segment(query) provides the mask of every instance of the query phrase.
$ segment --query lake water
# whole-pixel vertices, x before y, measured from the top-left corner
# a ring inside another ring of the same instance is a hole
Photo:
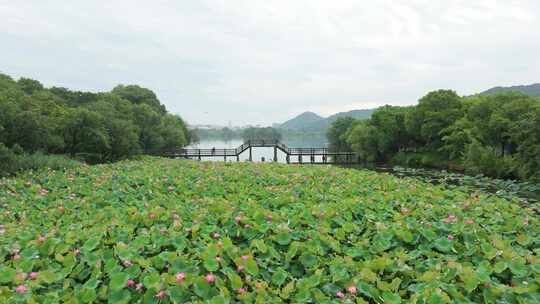
[[[325,136],[313,136],[311,137],[296,137],[284,138],[280,141],[290,148],[312,148],[327,147],[327,142]],[[192,148],[209,149],[213,148],[220,149],[233,149],[238,147],[243,144],[243,139],[233,139],[228,141],[222,140],[200,140],[199,143],[188,146],[187,148]],[[274,148],[268,147],[257,147],[252,149],[252,157],[254,162],[261,162],[264,156],[266,162],[273,160],[274,154]],[[277,154],[278,162],[286,163],[286,156],[282,151],[278,150]],[[245,150],[240,156],[240,161],[246,161],[249,157],[249,150]],[[206,157],[202,160],[217,161],[223,161],[224,157]],[[236,161],[236,157],[228,157],[226,161]],[[316,157],[316,161],[322,161],[322,157]],[[291,161],[297,161],[296,158],[291,157]],[[309,158],[304,158],[304,161],[309,161]]]

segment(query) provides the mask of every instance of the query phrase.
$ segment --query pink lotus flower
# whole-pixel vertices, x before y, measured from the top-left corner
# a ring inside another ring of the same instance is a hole
[[[47,239],[43,236],[39,236],[38,238],[38,242],[43,242]]]
[[[447,239],[451,241],[454,240],[454,236],[450,234],[450,235],[447,236]]]
[[[76,248],[76,250],[75,248],[73,252],[77,257],[80,253],[80,249]]]
[[[237,266],[237,271],[240,272],[242,272],[244,270],[244,266],[240,265]]]
[[[212,273],[208,273],[205,277],[206,282],[209,283],[210,283],[210,284],[215,282],[215,278],[213,274]]]
[[[356,294],[357,292],[357,288],[355,286],[351,286],[347,288],[347,291],[352,294]]]
[[[237,291],[240,295],[247,293],[246,292],[245,288],[239,288]]]
[[[143,289],[143,287],[144,287],[142,283],[137,283],[135,287],[137,288],[134,288],[138,291]]]
[[[344,298],[345,296],[345,295],[342,291],[338,291],[337,293],[336,291],[336,296],[339,298]]]
[[[127,284],[126,283],[127,287],[131,287],[135,285],[136,284],[134,280],[130,279],[128,279]]]
[[[30,280],[34,280],[37,279],[38,275],[38,272],[30,272],[29,274],[29,278]]]
[[[465,219],[464,222],[465,224],[470,225],[474,224],[474,220],[472,219]]]
[[[246,260],[250,258],[249,257],[248,255],[242,255],[241,258],[242,260]]]
[[[165,291],[164,290],[160,290],[156,295],[155,297],[160,300],[161,300],[165,299],[167,295]]]
[[[242,217],[238,216],[235,217],[235,222],[239,223],[242,219]]]
[[[155,219],[156,215],[153,213],[149,213],[148,217],[151,219]]]
[[[132,266],[132,262],[129,260],[125,260],[121,263],[123,263],[124,267],[128,267]]]
[[[176,279],[178,283],[180,283],[185,280],[186,274],[183,272],[178,272],[176,275]]]
[[[247,224],[246,225],[245,223],[244,228],[246,228],[246,229],[251,227],[251,225]]]
[[[270,214],[266,216],[267,221],[272,221],[273,220],[273,216]]]
[[[445,223],[450,223],[455,222],[457,221],[457,217],[455,215],[451,214],[450,214],[442,221]]]
[[[213,232],[212,235],[212,237],[216,239],[220,237],[220,234],[217,232]]]
[[[25,285],[18,285],[15,290],[17,293],[21,294],[26,293],[28,289],[27,288]]]
[[[221,257],[220,256],[216,256],[215,258],[217,262],[221,262]]]
[[[14,254],[13,256],[13,260],[20,260],[21,258],[22,257],[18,254]]]

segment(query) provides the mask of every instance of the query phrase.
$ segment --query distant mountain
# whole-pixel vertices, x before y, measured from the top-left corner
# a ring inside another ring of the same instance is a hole
[[[367,109],[363,110],[354,110],[346,112],[340,112],[332,115],[326,118],[320,116],[312,112],[305,112],[281,124],[275,124],[274,126],[282,129],[298,131],[311,132],[322,132],[326,131],[331,124],[340,117],[352,117],[358,119],[365,119],[370,118],[371,114],[373,113],[374,109]]]
[[[317,123],[322,121],[326,118],[320,116],[315,113],[307,111],[281,124],[278,124],[277,127],[282,129],[297,130],[302,130],[305,126]]]
[[[506,87],[495,87],[487,90],[479,94],[485,95],[486,94],[492,94],[501,92],[514,91],[521,92],[530,96],[540,96],[540,83],[535,83],[537,84],[526,85],[522,85]]]

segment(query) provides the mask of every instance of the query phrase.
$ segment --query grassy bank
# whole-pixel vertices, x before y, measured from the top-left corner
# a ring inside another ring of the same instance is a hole
[[[30,300],[40,303],[87,303],[92,302],[137,303],[200,302],[225,303],[237,301],[265,303],[285,302],[432,303],[503,301],[510,303],[538,303],[540,279],[540,223],[533,213],[514,202],[481,194],[470,195],[458,190],[449,190],[411,179],[401,179],[385,174],[332,167],[184,161],[151,158],[106,165],[83,166],[65,171],[45,171],[2,180],[0,188],[0,303]]]

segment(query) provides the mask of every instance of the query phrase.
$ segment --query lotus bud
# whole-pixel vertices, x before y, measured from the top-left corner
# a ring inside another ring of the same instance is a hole
[[[176,276],[176,281],[179,283],[183,282],[186,276],[187,275],[183,272],[178,272],[177,274],[176,272],[175,278]]]
[[[37,279],[38,275],[38,273],[36,272],[30,272],[29,275],[29,279],[32,280],[33,280]]]
[[[161,300],[165,299],[167,295],[165,291],[164,290],[160,290],[156,295],[155,297],[160,300]]]
[[[205,277],[206,282],[211,284],[215,282],[215,278],[213,274],[212,273],[208,273]]]
[[[15,290],[17,293],[22,294],[27,292],[27,287],[24,285],[18,285]]]

